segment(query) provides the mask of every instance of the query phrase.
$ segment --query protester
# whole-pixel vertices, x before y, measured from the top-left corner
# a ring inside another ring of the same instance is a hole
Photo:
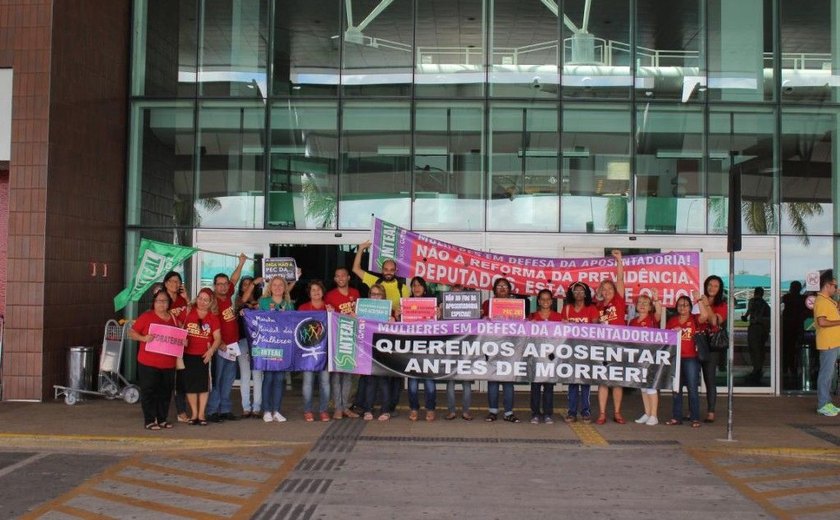
[[[215,312],[216,300],[212,289],[204,288],[199,291],[191,310],[184,318],[184,325],[187,331],[187,345],[185,349],[183,359],[185,368],[182,372],[184,376],[184,387],[191,410],[190,424],[207,426],[206,410],[209,385],[209,365],[213,357],[222,344],[221,331],[221,325]]]
[[[184,315],[187,311],[189,297],[184,286],[181,275],[175,271],[170,271],[163,276],[163,285],[172,303],[169,311],[171,315],[182,320]],[[187,406],[185,392],[183,386],[184,377],[180,374],[181,370],[177,370],[175,378],[175,395],[174,399],[178,422],[186,423],[190,421],[187,411]],[[156,292],[153,288],[152,295]]]
[[[531,383],[530,396],[531,415],[530,424],[539,424],[541,418],[545,424],[553,424],[554,390],[554,384],[550,383]],[[562,321],[562,315],[554,310],[555,304],[551,290],[543,289],[537,294],[537,300],[538,310],[528,316],[529,321]]]
[[[391,419],[390,400],[391,378],[386,376],[370,376],[366,389],[366,394],[363,406],[363,417],[365,421],[369,421],[373,419],[373,408],[377,396],[377,392],[381,392],[381,403],[379,421],[387,421]],[[370,287],[368,297],[371,299],[377,299],[382,300],[386,299],[385,288],[380,284],[375,284]]]
[[[436,418],[436,388],[435,381],[430,378],[423,378],[425,404],[425,421],[434,421]],[[419,400],[418,396],[420,379],[412,377],[408,379],[409,421],[417,421],[419,412]],[[422,297],[431,297],[433,296],[425,280],[418,276],[411,279],[410,284],[411,297],[417,298]]]
[[[664,424],[669,425],[681,425],[683,420],[683,387],[687,387],[691,426],[696,429],[701,426],[699,419],[699,374],[700,370],[694,336],[699,327],[695,316],[691,314],[692,302],[688,296],[683,295],[678,298],[676,304],[677,314],[669,319],[666,325],[667,329],[676,330],[680,336],[680,353],[681,357],[680,372],[680,389],[673,395],[672,418]]]
[[[600,314],[600,323],[611,325],[626,325],[626,311],[624,273],[621,251],[613,250],[611,254],[616,261],[616,280],[602,280],[598,292],[601,297],[597,304]],[[619,386],[607,385],[598,385],[599,416],[595,424],[602,425],[606,423],[606,410],[611,386],[612,390],[614,413],[613,418],[616,423],[622,424],[626,422],[621,413],[621,407],[623,395],[623,388]]]
[[[504,412],[503,420],[513,423],[521,423],[520,419],[514,415],[514,385],[510,382],[503,382],[502,384]],[[495,422],[498,418],[499,381],[487,381],[488,397],[488,414],[484,421],[488,422]],[[514,298],[512,291],[512,287],[509,280],[503,277],[498,277],[493,284],[493,298],[505,299]],[[489,305],[490,299],[482,303],[482,316],[489,317]]]
[[[232,412],[232,404],[230,396],[235,378],[237,361],[223,357],[222,353],[237,350],[240,337],[239,330],[238,315],[234,306],[232,298],[233,287],[238,283],[243,267],[247,259],[244,253],[240,253],[238,260],[238,265],[230,276],[220,272],[214,276],[214,294],[216,301],[217,315],[221,324],[221,336],[222,342],[212,362],[211,371],[213,378],[213,385],[209,396],[207,405],[208,419],[213,422],[221,422],[225,420],[238,420]]]
[[[637,315],[630,321],[629,326],[648,328],[659,328],[662,314],[662,306],[655,289],[650,296],[642,294],[637,297],[636,306],[636,311]],[[636,423],[650,426],[654,426],[659,423],[658,416],[659,393],[655,385],[649,388],[644,388],[641,390],[644,412],[642,416],[635,420]]]
[[[472,381],[460,381],[462,388],[462,411],[461,418],[467,421],[472,421],[473,417],[470,411],[471,401]],[[447,420],[453,420],[457,418],[455,388],[456,381],[449,379],[447,382],[446,387],[448,414],[445,418]],[[450,289],[451,292],[460,292],[464,291],[463,285],[455,284]]]
[[[257,293],[259,286],[263,281],[262,277],[254,278],[250,276],[242,276],[235,302],[236,311],[239,316],[238,320],[240,340],[239,339],[240,354],[237,359],[240,375],[240,389],[241,403],[243,411],[242,418],[261,418],[263,371],[252,369],[249,340],[244,317],[244,309],[258,309],[259,302]],[[251,398],[253,380],[253,403]]]
[[[153,308],[140,315],[129,330],[129,338],[139,342],[137,357],[137,372],[141,398],[141,406],[144,419],[144,427],[148,430],[172,429],[172,424],[168,422],[168,415],[175,375],[176,357],[159,353],[147,351],[146,347],[148,343],[154,340],[154,335],[150,334],[150,325],[157,324],[178,327],[179,323],[169,312],[172,301],[166,290],[159,290],[153,293]]]
[[[312,404],[314,381],[317,374],[319,382],[319,417],[321,422],[330,422],[330,417],[327,411],[330,398],[330,374],[326,367],[319,372],[307,371],[303,372],[302,390],[304,402],[304,418],[306,422],[313,422]],[[307,287],[307,293],[309,297],[309,301],[301,305],[297,310],[304,311],[330,311],[334,309],[324,302],[325,287],[321,280],[311,280]],[[345,401],[336,402],[336,415],[341,415],[341,411],[345,406]],[[349,397],[349,389],[347,399]]]
[[[562,309],[561,316],[563,321],[575,323],[599,323],[600,313],[592,303],[591,290],[588,285],[582,282],[574,282],[567,291],[567,300],[570,293],[572,297],[572,301],[565,304]],[[591,423],[590,395],[591,385],[587,384],[569,384],[568,389],[569,409],[564,421],[568,423],[576,422],[578,411],[580,411],[582,423]]]
[[[727,315],[727,305],[723,288],[723,281],[719,276],[711,275],[704,282],[704,292],[702,296],[694,290],[694,297],[698,307],[697,323],[703,328],[713,332],[726,325]],[[715,411],[717,391],[716,374],[719,357],[718,352],[710,352],[709,358],[700,363],[704,383],[706,387],[707,415],[704,422],[713,423],[715,419]]]
[[[334,273],[334,282],[336,287],[326,293],[324,300],[327,306],[339,313],[349,315],[353,314],[355,303],[360,296],[357,290],[349,286],[350,274],[346,267],[338,267]],[[353,374],[336,372],[331,374],[332,394],[335,407],[333,419],[339,420],[344,417],[356,418],[360,415],[354,411],[349,398],[353,380]],[[357,399],[360,405],[365,399],[358,399],[358,394],[366,392],[361,383],[357,392]]]
[[[285,422],[286,418],[280,413],[286,374],[286,371],[263,369],[262,395],[263,401],[262,405],[264,422]],[[262,297],[259,301],[259,309],[263,311],[285,311],[294,310],[294,305],[291,301],[286,280],[281,276],[275,276],[269,282]]]
[[[753,370],[746,378],[748,384],[760,385],[763,376],[764,364],[764,347],[769,337],[770,329],[770,316],[771,310],[768,304],[764,299],[764,288],[756,287],[753,294],[753,298],[749,299],[747,311],[742,317],[742,321],[748,321],[747,341]]]
[[[801,294],[802,284],[798,281],[792,281],[788,291],[781,299],[782,311],[782,371],[792,377],[795,376],[797,354],[802,343],[804,331],[804,322],[810,313],[805,304],[805,297]]]
[[[835,367],[840,351],[840,313],[837,302],[833,299],[837,291],[837,281],[833,274],[833,270],[827,270],[820,275],[820,290],[817,295],[814,307],[814,319],[816,331],[816,346],[819,353],[819,370],[817,386],[818,396],[817,413],[824,416],[834,417],[840,413],[840,409],[834,405],[831,399],[830,389],[835,375]]]

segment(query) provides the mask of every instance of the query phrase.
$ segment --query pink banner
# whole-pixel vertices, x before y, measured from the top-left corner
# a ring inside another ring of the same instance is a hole
[[[146,344],[146,351],[177,357],[183,356],[184,342],[187,337],[187,330],[171,326],[158,324],[151,324],[148,331],[156,338]]]

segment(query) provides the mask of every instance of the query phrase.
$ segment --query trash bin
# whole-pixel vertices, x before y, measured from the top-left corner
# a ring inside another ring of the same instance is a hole
[[[68,349],[67,358],[67,371],[68,387],[75,390],[81,390],[92,391],[94,379],[94,348],[87,346],[73,346]]]

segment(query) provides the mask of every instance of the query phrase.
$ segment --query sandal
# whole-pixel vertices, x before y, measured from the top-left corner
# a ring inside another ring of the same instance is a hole
[[[198,419],[198,425],[203,426],[207,426],[208,424],[208,422],[206,418],[202,418]]]
[[[703,422],[708,423],[714,423],[715,421],[715,413],[713,412],[709,412]]]
[[[155,422],[150,423],[145,425],[145,429],[149,430],[153,430],[156,431],[161,429],[160,425],[156,422]]]
[[[363,418],[364,421],[369,421],[373,420],[373,414],[370,412],[365,412]]]
[[[604,425],[606,422],[606,414],[604,413],[600,413],[598,419],[594,422],[598,425]]]
[[[691,422],[691,427],[693,428],[697,428],[701,427],[702,424],[701,423],[699,420],[695,420]]]
[[[682,425],[682,421],[677,419],[673,419],[666,421],[664,424],[669,426]]]
[[[431,411],[431,410],[426,412],[425,419],[428,423],[429,422],[435,421],[436,417],[435,411]]]
[[[454,413],[451,412],[445,416],[445,420],[449,421],[453,420],[458,416]]]
[[[173,427],[173,425],[172,424],[167,422],[168,421],[165,421],[158,423],[159,427],[163,429],[172,429]]]
[[[180,414],[178,415],[177,416],[177,421],[183,423],[188,423],[192,420],[184,414]]]
[[[351,418],[356,418],[360,417],[360,415],[352,410],[353,409],[348,409],[343,411],[343,412],[344,417]]]
[[[614,421],[618,424],[626,424],[626,422],[625,420],[620,413],[615,413],[614,416]]]
[[[471,421],[473,420],[473,416],[471,414],[467,413],[463,413],[461,417],[462,417],[462,419],[467,421]]]
[[[493,412],[489,413],[488,414],[485,419],[485,422],[495,422],[497,419],[497,413],[491,413]]]
[[[522,421],[513,414],[509,414],[504,416],[503,420],[507,422],[515,423],[519,423]]]
[[[200,421],[196,418],[197,419],[189,419],[187,422],[187,424],[192,425],[199,425]]]
[[[417,421],[418,419],[418,411],[416,410],[411,410],[408,417],[410,421]]]
[[[391,417],[392,416],[388,413],[383,413],[378,417],[378,421],[382,422],[389,421]]]

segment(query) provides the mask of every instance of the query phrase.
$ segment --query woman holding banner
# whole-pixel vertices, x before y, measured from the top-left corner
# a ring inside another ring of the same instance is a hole
[[[701,426],[699,419],[699,382],[700,364],[697,358],[697,351],[694,339],[694,335],[698,329],[698,324],[695,316],[691,314],[692,302],[688,296],[683,295],[678,298],[676,304],[677,314],[668,320],[665,328],[675,330],[680,334],[680,354],[681,358],[680,371],[680,387],[673,397],[673,415],[671,420],[667,421],[665,425],[682,425],[683,413],[683,387],[687,387],[691,424],[694,429]]]
[[[698,306],[697,322],[701,327],[714,331],[726,326],[727,314],[727,304],[723,288],[723,281],[719,276],[711,275],[705,279],[703,287],[703,296],[694,290],[695,302]],[[717,393],[716,373],[719,357],[718,352],[711,352],[708,358],[700,364],[704,383],[706,387],[707,415],[704,422],[713,423],[715,419],[716,393]]]
[[[531,415],[530,424],[539,424],[541,417],[545,424],[553,424],[554,383],[531,383],[530,396]],[[554,299],[551,291],[547,289],[543,289],[538,293],[537,298],[538,310],[528,316],[529,321],[562,321],[562,315],[554,310]]]
[[[154,340],[154,335],[149,333],[152,324],[175,326],[179,325],[170,313],[171,300],[166,290],[160,289],[153,294],[153,308],[140,315],[129,330],[129,338],[139,342],[137,357],[139,386],[141,391],[141,405],[144,418],[144,426],[148,430],[172,429],[172,424],[168,422],[168,415],[175,375],[176,357],[146,350],[146,344]]]
[[[510,382],[501,383],[503,395],[504,415],[503,419],[508,422],[517,423],[522,422],[514,414],[514,385]],[[488,422],[495,422],[498,418],[499,381],[488,381],[487,385],[488,391],[488,414],[484,421]],[[506,298],[513,298],[512,287],[508,279],[501,277],[495,280],[493,284],[493,298],[505,299]],[[482,315],[488,318],[490,299],[482,303]]]
[[[370,376],[366,389],[363,410],[363,420],[368,421],[373,420],[373,409],[378,390],[380,392],[381,402],[379,421],[387,421],[391,419],[390,408],[390,400],[391,378],[387,376]],[[367,297],[371,299],[382,300],[386,299],[385,287],[378,283],[371,286]],[[390,320],[393,321],[393,315]]]
[[[280,413],[282,401],[283,388],[286,373],[284,371],[264,370],[262,387],[263,409],[263,422],[285,422],[286,418]],[[259,309],[265,311],[281,311],[294,310],[294,305],[291,301],[285,279],[281,276],[275,276],[270,280],[263,297],[259,301]]]
[[[626,322],[626,308],[623,263],[621,251],[612,249],[612,255],[616,261],[616,280],[603,280],[597,292],[601,297],[597,304],[600,314],[600,320],[601,324],[625,326]],[[612,390],[614,413],[614,421],[619,424],[626,424],[621,412],[621,406],[623,395],[623,388],[619,386],[598,385],[599,416],[595,424],[602,425],[606,423],[606,409],[611,387]]]
[[[209,364],[222,342],[221,337],[221,324],[214,310],[216,299],[212,290],[204,287],[197,296],[193,306],[184,319],[187,332],[187,343],[183,357],[185,368],[182,372],[184,376],[184,388],[192,412],[191,419],[189,424],[206,426],[205,408],[207,404],[209,385]]]
[[[423,378],[422,380],[424,387],[425,421],[433,421],[436,419],[436,388],[435,381],[430,378]],[[408,379],[409,421],[417,421],[419,413],[419,398],[418,396],[420,379],[412,377]],[[417,276],[410,280],[410,293],[412,298],[429,297],[434,296],[423,277]]]
[[[170,314],[177,318],[183,319],[183,314],[187,309],[189,299],[180,274],[175,271],[170,271],[163,277],[163,285],[171,301]],[[175,404],[178,422],[189,422],[189,417],[187,413],[186,393],[184,389],[184,378],[182,373],[176,371],[175,384]]]
[[[591,290],[588,285],[582,282],[575,282],[567,290],[567,300],[570,293],[573,300],[564,304],[561,314],[562,321],[577,323],[599,323],[599,313],[597,309],[592,303],[592,297]],[[569,409],[564,421],[568,423],[576,422],[579,409],[581,414],[581,421],[587,424],[591,422],[590,397],[591,384],[569,384],[568,389]]]
[[[637,315],[630,321],[629,326],[648,328],[659,328],[662,311],[662,307],[656,291],[654,290],[650,296],[642,294],[637,297],[636,308]],[[641,390],[644,409],[644,414],[634,421],[639,424],[644,424],[650,426],[654,426],[658,424],[658,406],[659,398],[658,391],[655,385],[650,388],[644,388]]]
[[[326,305],[324,301],[325,287],[321,280],[311,280],[307,287],[307,293],[309,297],[309,301],[301,305],[298,310],[303,311],[330,311],[334,309],[330,306]],[[317,373],[319,384],[319,417],[321,422],[330,422],[330,417],[327,411],[330,397],[330,374],[327,368]],[[314,422],[314,417],[312,411],[313,390],[316,373],[311,371],[303,371],[303,377],[302,390],[304,402],[304,418],[306,422]],[[348,407],[345,403],[349,400],[350,387],[347,387],[345,396],[335,396],[336,415]]]

